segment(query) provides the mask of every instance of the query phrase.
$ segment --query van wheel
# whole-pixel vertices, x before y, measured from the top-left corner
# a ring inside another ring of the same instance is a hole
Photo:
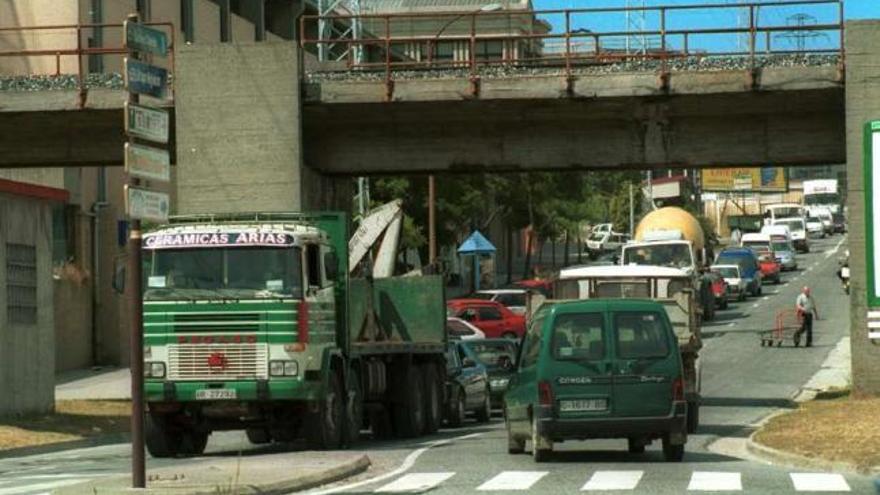
[[[502,335],[503,338],[511,340],[517,340],[517,335],[513,332],[504,332]]]
[[[668,435],[665,435],[662,441],[662,448],[665,462],[682,462],[685,448],[685,444],[677,445],[673,445]]]
[[[204,453],[208,440],[209,433],[190,430],[184,432],[181,443],[180,451],[183,455],[192,456],[197,456]]]
[[[508,454],[520,454],[524,453],[525,449],[525,440],[518,439],[512,434],[511,427],[509,420],[505,419],[505,423],[507,432],[508,446]]]
[[[246,431],[246,435],[250,443],[257,445],[266,444],[271,443],[271,437],[268,430],[263,428],[247,428]]]
[[[425,427],[424,432],[428,434],[437,432],[442,422],[442,404],[441,391],[437,375],[435,364],[428,363],[423,366],[423,374],[422,376],[424,383],[423,389],[426,395],[425,400]]]
[[[552,444],[539,436],[537,426],[537,419],[533,417],[532,422],[531,434],[532,448],[532,454],[533,460],[537,463],[546,462],[552,452]],[[542,440],[545,444],[550,444],[550,448],[541,447]]]
[[[692,401],[687,403],[687,433],[695,433],[698,427],[699,423],[699,405],[696,401]]]
[[[419,366],[409,366],[404,370],[406,374],[398,384],[396,396],[402,398],[397,402],[392,404],[392,416],[399,438],[413,438],[419,436],[424,429],[425,417],[424,403],[422,393],[422,377]]]
[[[463,390],[458,389],[453,392],[450,403],[448,422],[451,427],[459,427],[464,423],[466,415],[465,394]]]
[[[487,386],[485,393],[484,402],[481,408],[476,411],[476,418],[479,423],[486,423],[490,421],[491,417],[491,403],[490,392]]]
[[[644,443],[641,439],[633,438],[628,438],[628,452],[631,454],[644,454],[646,447]]]
[[[345,415],[343,390],[338,373],[332,373],[329,380],[329,387],[324,396],[318,403],[317,410],[309,413],[306,422],[305,434],[309,448],[317,450],[329,450],[338,449],[342,443]]]
[[[146,447],[151,456],[155,458],[165,458],[174,457],[181,452],[182,438],[182,432],[178,431],[174,431],[169,427],[167,419],[161,415],[156,415],[147,413],[145,420],[145,439]]]

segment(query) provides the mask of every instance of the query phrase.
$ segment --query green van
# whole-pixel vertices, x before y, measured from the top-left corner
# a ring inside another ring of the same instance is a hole
[[[511,378],[503,404],[508,437],[508,450],[511,454],[524,452],[526,441],[531,441],[533,457],[537,463],[546,460],[556,442],[602,438],[627,438],[630,453],[642,453],[653,440],[661,438],[666,461],[682,461],[687,435],[687,405],[684,393],[683,368],[676,337],[663,305],[650,300],[634,299],[592,299],[586,300],[544,303],[532,317],[520,348],[516,372]]]

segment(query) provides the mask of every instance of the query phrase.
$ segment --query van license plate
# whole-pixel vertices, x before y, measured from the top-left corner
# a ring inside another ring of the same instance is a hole
[[[203,389],[196,391],[195,398],[198,400],[214,400],[237,399],[236,389]]]
[[[560,411],[563,412],[599,411],[607,410],[607,399],[591,399],[587,400],[564,400],[560,401]]]

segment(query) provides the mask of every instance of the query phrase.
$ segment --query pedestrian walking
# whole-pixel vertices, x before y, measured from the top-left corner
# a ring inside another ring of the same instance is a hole
[[[811,294],[811,290],[808,286],[804,286],[801,293],[796,300],[796,305],[797,313],[801,320],[801,325],[795,340],[797,346],[801,335],[806,331],[806,347],[812,347],[812,330],[813,318],[819,318],[816,304]]]

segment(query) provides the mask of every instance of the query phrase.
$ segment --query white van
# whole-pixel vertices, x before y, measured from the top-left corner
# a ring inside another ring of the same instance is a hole
[[[771,244],[771,238],[769,234],[757,233],[749,233],[743,235],[739,246],[750,248],[758,252],[768,252],[772,251]]]
[[[797,218],[781,218],[772,221],[772,225],[784,225],[789,229],[792,242],[797,250],[802,253],[809,252],[809,247],[807,239],[807,235],[806,224],[804,218],[799,217]]]
[[[788,242],[792,242],[791,232],[787,225],[780,224],[776,225],[766,225],[761,228],[761,234],[765,234],[770,236],[771,240],[776,240]]]

